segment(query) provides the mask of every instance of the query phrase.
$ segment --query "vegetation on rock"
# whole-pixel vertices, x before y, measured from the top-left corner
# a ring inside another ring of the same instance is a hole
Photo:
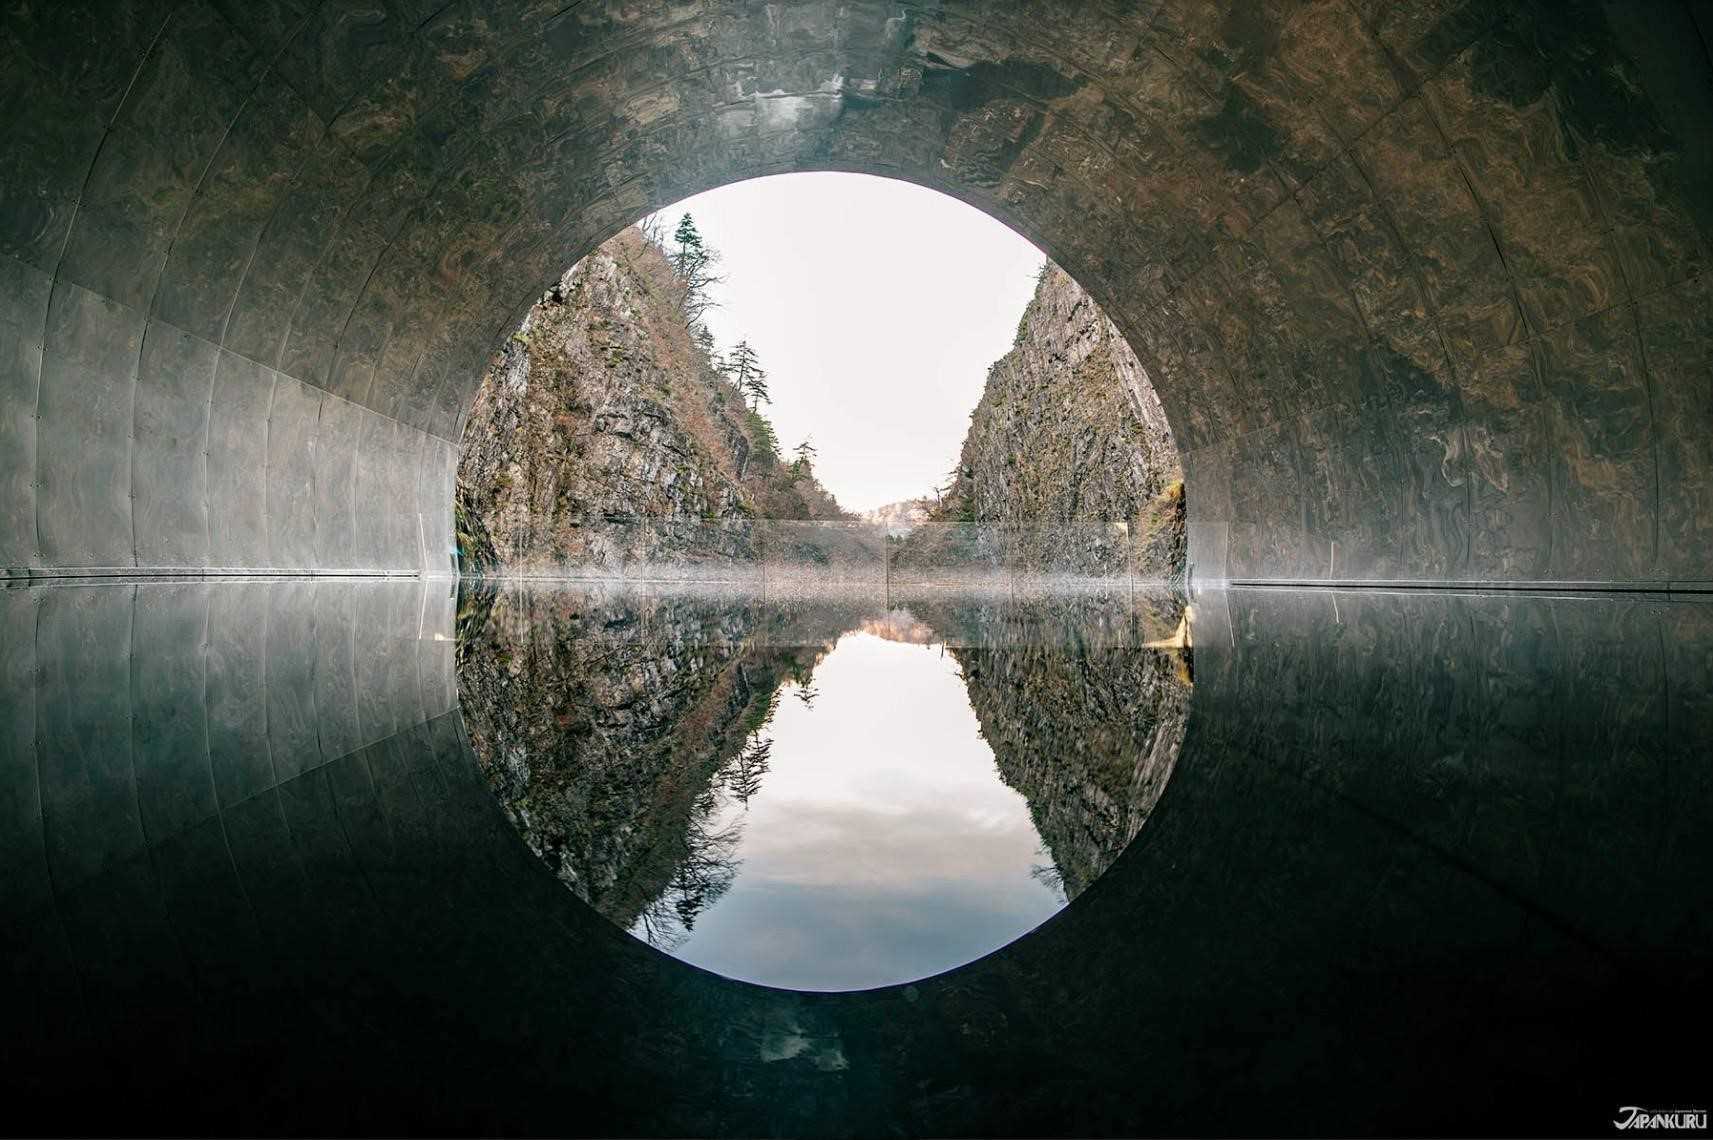
[[[759,405],[767,396],[751,349],[749,386],[740,386],[713,357],[711,338],[697,321],[718,255],[682,223],[670,254],[634,228],[622,232],[569,270],[529,313],[483,379],[465,435],[457,488],[458,539],[464,567],[475,570],[517,563],[602,565],[754,558],[754,537],[744,523],[753,519],[845,520],[849,517],[805,465],[788,463]]]
[[[703,607],[684,597],[593,604],[580,595],[500,591],[490,582],[474,581],[461,589],[457,649],[460,703],[475,755],[502,808],[533,850],[572,891],[622,927],[637,925],[651,941],[670,946],[732,883],[737,833],[715,819],[722,796],[747,804],[767,772],[771,742],[766,730],[786,681],[806,689],[826,646],[761,646],[754,611],[739,607]],[[651,636],[613,637],[610,630],[635,626]]]
[[[919,527],[897,547],[901,564],[978,565],[986,561],[1011,567],[1079,573],[1131,573],[1170,582],[1182,576],[1185,557],[1183,476],[1164,412],[1142,367],[1115,326],[1067,274],[1049,263],[1021,320],[1013,349],[992,365],[949,485],[940,491],[929,522],[967,525]]]

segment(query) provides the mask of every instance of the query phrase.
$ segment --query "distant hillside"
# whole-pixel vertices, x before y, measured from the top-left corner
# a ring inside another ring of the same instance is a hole
[[[750,519],[850,519],[804,464],[785,461],[767,419],[749,410],[735,385],[716,370],[681,309],[683,288],[666,257],[634,228],[622,232],[569,270],[530,312],[483,379],[465,435],[457,489],[459,540],[467,569],[520,561],[598,565],[754,557],[754,539],[743,523]]]
[[[927,498],[916,498],[892,503],[859,513],[857,517],[862,521],[873,525],[884,526],[889,536],[903,536],[931,518],[935,507],[934,501]]]

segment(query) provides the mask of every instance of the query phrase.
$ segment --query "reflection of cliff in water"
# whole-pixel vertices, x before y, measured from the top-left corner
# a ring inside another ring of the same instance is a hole
[[[1024,795],[1050,858],[1039,870],[1072,900],[1110,865],[1142,827],[1164,789],[1184,738],[1191,690],[1189,652],[1148,647],[1174,641],[1186,610],[1178,595],[1147,595],[1116,612],[1106,597],[1035,597],[999,607],[952,604],[918,609],[931,620],[981,636],[952,651],[961,666],[971,702],[1004,781]]]
[[[760,603],[758,599],[590,590],[504,590],[474,583],[461,597],[457,660],[461,702],[475,753],[499,801],[530,847],[574,892],[614,922],[665,948],[675,946],[734,881],[743,811],[767,777],[772,742],[767,726],[780,699],[815,700],[812,671],[843,634],[859,630],[893,641],[946,645],[959,664],[973,709],[1005,783],[1024,795],[1049,859],[1040,872],[1072,899],[1103,871],[1140,829],[1163,789],[1183,736],[1189,693],[1188,652],[1145,647],[1170,635],[1183,616],[1182,601],[1101,597],[973,600],[942,596],[888,604],[871,601]]]
[[[1060,884],[1067,899],[1073,899],[1106,868],[1141,828],[1165,786],[1184,735],[1189,692],[1170,653],[1148,649],[1056,649],[1036,646],[1010,649],[956,649],[972,703],[1005,782],[1024,794],[1052,862],[1042,870]]]
[[[755,611],[684,598],[613,597],[579,592],[501,591],[477,584],[461,597],[457,660],[461,704],[478,761],[506,812],[530,846],[574,892],[620,926],[642,921],[667,939],[730,884],[729,852],[736,836],[708,828],[722,786],[758,780],[756,754],[745,746],[766,717],[782,679],[809,676],[816,647],[759,650],[747,644],[755,625]]]

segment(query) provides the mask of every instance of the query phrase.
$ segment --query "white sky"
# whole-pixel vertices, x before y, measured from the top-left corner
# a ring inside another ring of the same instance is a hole
[[[818,449],[817,475],[846,509],[858,511],[927,493],[952,469],[990,364],[1008,351],[1045,256],[1003,224],[949,197],[912,184],[855,173],[804,173],[750,180],[699,194],[660,212],[667,234],[688,211],[708,243],[722,254],[725,281],[706,320],[722,352],[747,337],[768,374],[773,404],[765,409],[787,451],[808,436]]]

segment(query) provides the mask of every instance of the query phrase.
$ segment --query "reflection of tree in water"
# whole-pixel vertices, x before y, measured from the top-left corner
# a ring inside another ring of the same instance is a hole
[[[983,737],[992,749],[1001,780],[1025,796],[1046,860],[1032,869],[1031,876],[1065,900],[1073,900],[1119,856],[1145,823],[1168,780],[1184,734],[1188,707],[1187,656],[1177,651],[1054,645],[954,650]]]
[[[728,792],[747,809],[750,800],[760,789],[761,779],[769,770],[773,742],[771,737],[757,737],[751,739],[737,757],[720,773],[719,778]]]
[[[721,840],[722,816],[709,811],[703,797],[711,786],[725,787],[731,815],[758,790],[770,756],[764,728],[788,682],[804,683],[830,643],[780,638],[774,629],[790,615],[765,615],[719,598],[595,591],[501,589],[487,583],[460,586],[457,653],[461,707],[476,759],[500,806],[529,847],[568,888],[621,928],[636,929],[644,911],[677,929],[675,902],[681,897],[690,916],[710,904],[735,841]],[[664,911],[654,903],[664,894],[671,895]],[[811,627],[826,623],[804,612]]]
[[[1035,854],[1046,858],[1046,862],[1033,864],[1030,871],[1030,877],[1044,886],[1062,903],[1067,901],[1067,897],[1063,874],[1054,860],[1051,850],[1044,845]]]
[[[698,916],[727,892],[735,880],[741,862],[734,857],[741,838],[741,821],[735,820],[719,825],[722,805],[721,787],[716,783],[698,795],[684,838],[686,853],[663,892],[643,908],[634,927],[650,944],[666,950],[674,949],[690,936]]]
[[[742,862],[735,857],[742,838],[742,816],[733,817],[729,806],[735,802],[746,812],[770,766],[773,738],[765,733],[778,707],[778,691],[758,705],[751,734],[741,750],[716,773],[708,785],[697,797],[686,827],[684,839],[685,855],[662,893],[643,908],[633,928],[652,945],[668,951],[678,947],[691,935],[697,918],[731,888]]]

